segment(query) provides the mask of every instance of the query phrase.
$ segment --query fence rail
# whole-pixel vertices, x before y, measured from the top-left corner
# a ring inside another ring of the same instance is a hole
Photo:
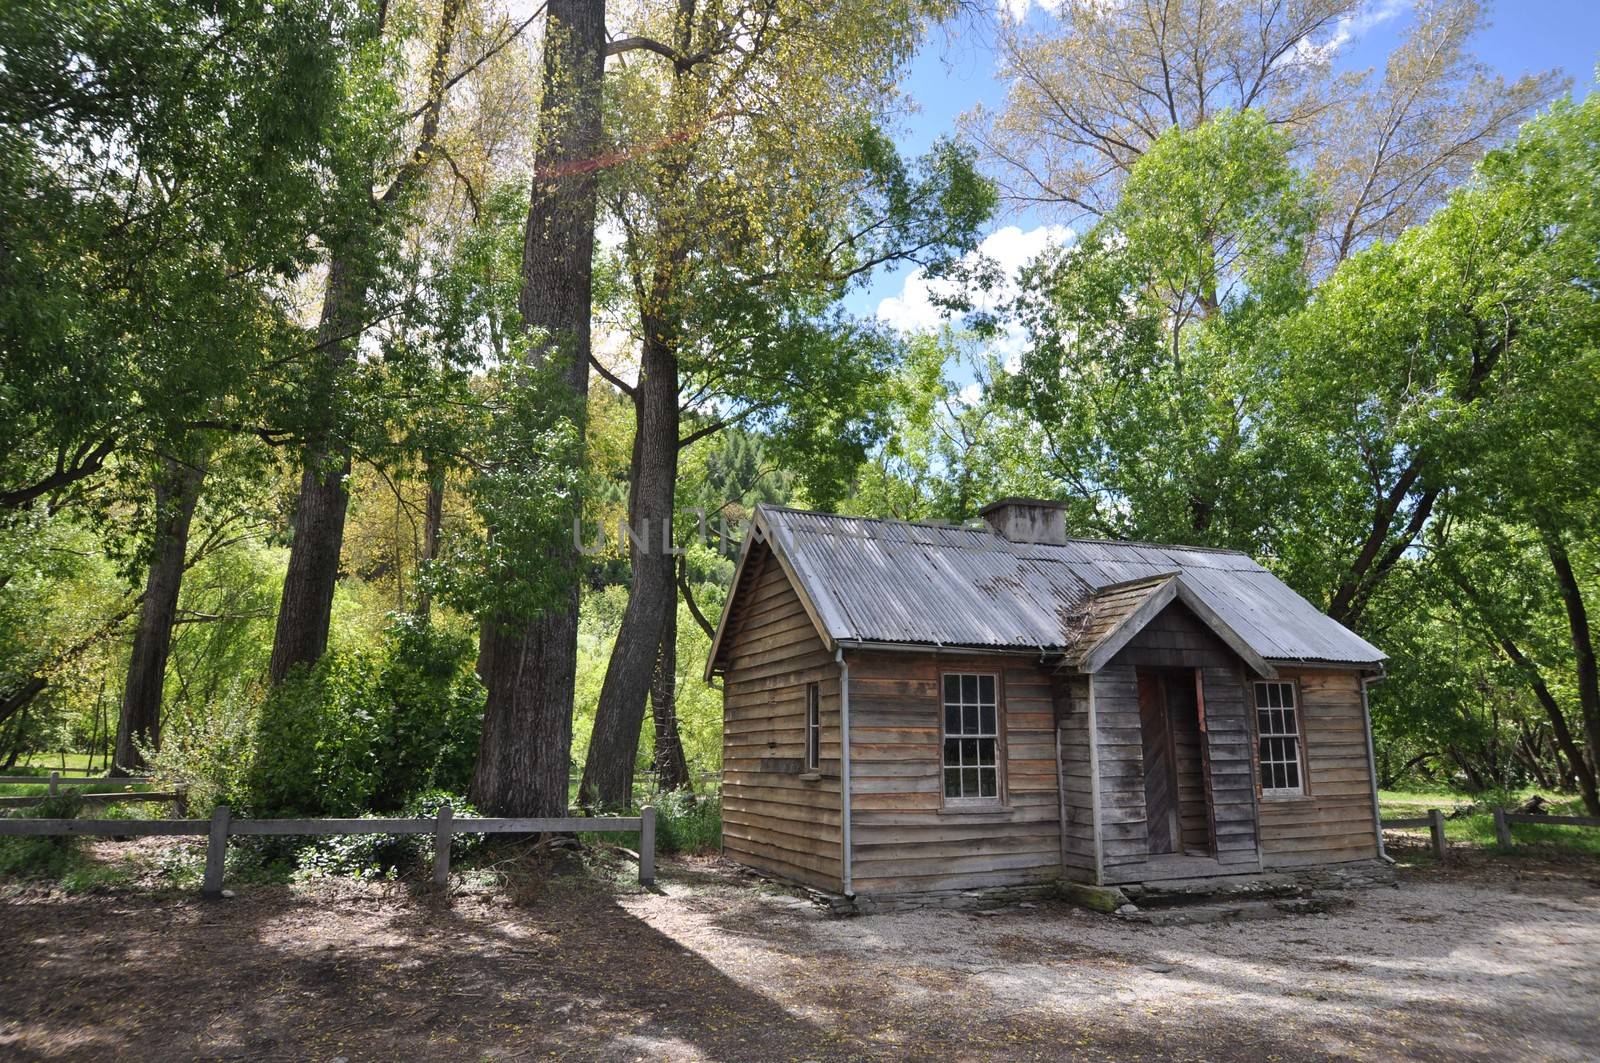
[[[52,770],[47,776],[0,776],[0,785],[46,785],[50,796],[56,796],[62,785],[77,787],[92,785],[140,785],[149,784],[152,780],[152,776],[64,776],[60,771]]]
[[[1501,847],[1512,847],[1513,840],[1510,828],[1512,824],[1537,824],[1600,827],[1600,817],[1548,815],[1512,812],[1497,806],[1492,812],[1497,841]],[[1447,850],[1444,828],[1445,814],[1441,809],[1430,809],[1425,817],[1381,820],[1383,830],[1429,827],[1431,846],[1437,859],[1444,860]]]
[[[450,864],[450,842],[455,834],[512,833],[640,832],[639,882],[651,886],[655,878],[656,809],[645,805],[638,817],[456,818],[450,805],[443,805],[432,819],[234,819],[226,806],[218,805],[209,819],[121,820],[0,818],[0,835],[22,836],[93,835],[132,837],[143,836],[208,836],[208,844],[202,894],[208,898],[221,897],[226,843],[228,836],[329,836],[359,834],[433,835],[435,840],[434,885],[441,887],[447,884]]]
[[[179,819],[187,815],[187,794],[182,788],[171,791],[136,791],[83,794],[77,799],[88,805],[104,805],[130,803],[172,802]],[[44,795],[32,796],[0,797],[0,808],[31,807],[50,799]]]

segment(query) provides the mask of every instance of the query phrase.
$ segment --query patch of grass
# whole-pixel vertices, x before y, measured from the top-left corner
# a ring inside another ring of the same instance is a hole
[[[1491,809],[1497,805],[1512,808],[1537,792],[1550,801],[1549,815],[1585,815],[1581,798],[1570,796],[1552,796],[1550,792],[1531,787],[1516,791],[1476,795],[1449,792],[1379,791],[1380,811],[1384,820],[1421,817],[1434,807],[1446,811],[1445,836],[1449,844],[1491,849],[1498,847]],[[1600,855],[1600,828],[1538,824],[1512,824],[1513,852],[1524,849],[1532,853],[1554,853]],[[1475,807],[1483,811],[1451,818],[1451,810]],[[1410,829],[1426,837],[1426,827]]]
[[[84,774],[89,772],[89,755],[84,753],[35,753],[19,759],[19,763],[12,768],[0,774],[13,775],[46,775],[53,770],[74,774]],[[104,759],[96,757],[94,772],[104,772]]]
[[[90,859],[83,851],[80,839],[74,836],[0,837],[0,876],[26,881],[48,882],[69,893],[77,893],[129,884],[132,879],[131,869],[125,864],[106,864]],[[45,800],[33,807],[11,810],[11,818],[75,818],[84,806],[78,795],[69,792]]]
[[[690,798],[686,795],[668,794],[662,796],[657,805],[657,843],[659,851],[664,853],[711,854],[720,850],[722,821],[720,799],[716,797]]]

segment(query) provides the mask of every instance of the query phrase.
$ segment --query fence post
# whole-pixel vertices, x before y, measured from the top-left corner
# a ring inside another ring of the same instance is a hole
[[[187,793],[188,784],[179,783],[174,786],[174,818],[181,819],[188,818],[189,809]]]
[[[48,796],[55,797],[59,795],[59,770],[52,770],[49,775],[48,790]]]
[[[655,882],[655,855],[656,809],[653,805],[646,805],[641,808],[641,833],[639,855],[640,861],[639,880],[642,886],[651,886]]]
[[[1506,813],[1504,807],[1495,807],[1494,812],[1494,823],[1498,844],[1503,847],[1510,847],[1513,843],[1509,824],[1506,818]]]
[[[227,837],[231,813],[226,805],[217,805],[212,812],[204,876],[202,887],[202,896],[207,899],[221,899]]]
[[[1430,809],[1428,814],[1433,850],[1437,860],[1443,861],[1446,856],[1446,848],[1444,814],[1441,809]]]
[[[449,802],[445,802],[439,807],[435,831],[435,848],[434,885],[440,888],[447,887],[449,875],[453,809]]]

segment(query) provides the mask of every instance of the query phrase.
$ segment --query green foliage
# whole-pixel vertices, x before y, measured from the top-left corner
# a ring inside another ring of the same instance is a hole
[[[381,686],[391,706],[376,749],[380,777],[369,805],[376,809],[397,809],[425,790],[439,790],[460,793],[467,790],[478,751],[484,696],[473,668],[477,648],[469,635],[439,629],[411,615],[401,615],[393,628]]]
[[[366,880],[394,880],[427,866],[433,860],[433,835],[403,835],[340,835],[315,838],[295,851],[296,875],[303,877],[347,877]],[[481,813],[461,796],[441,790],[433,790],[418,795],[407,803],[401,816],[433,820],[441,806],[449,803],[456,817],[476,817]],[[482,847],[484,835],[456,835],[452,847],[452,859],[467,859]]]
[[[658,852],[704,855],[719,852],[721,843],[721,798],[714,796],[697,798],[685,793],[662,794],[652,802],[657,810],[656,840]]]
[[[10,506],[97,474],[111,450],[173,447],[195,422],[232,415],[222,407],[235,401],[255,415],[265,405],[271,361],[292,356],[300,341],[281,284],[310,263],[310,235],[332,212],[321,191],[332,155],[325,151],[343,112],[340,64],[364,23],[354,5],[317,0],[196,5],[175,0],[48,1],[6,5],[0,16],[0,247],[0,345],[5,351],[4,386],[0,388],[0,489]]]
[[[1170,130],[1133,166],[1121,202],[1075,245],[1049,253],[1026,270],[1018,311],[1030,338],[1017,373],[996,379],[996,398],[1032,421],[1050,471],[1079,507],[1075,522],[1105,534],[1255,549],[1269,546],[1272,480],[1260,466],[1273,441],[1262,435],[1273,395],[1268,365],[1276,323],[1303,303],[1305,247],[1314,214],[1310,190],[1291,164],[1288,141],[1254,112],[1225,112],[1195,130]]]
[[[0,836],[0,875],[36,879],[59,880],[73,873],[80,863],[79,838],[69,835],[53,836]],[[68,789],[33,806],[10,810],[5,814],[10,818],[38,818],[69,819],[76,818],[85,806],[79,793]]]
[[[478,473],[468,486],[481,529],[458,529],[445,540],[446,560],[432,571],[432,583],[444,598],[466,613],[527,621],[558,602],[578,575],[565,566],[528,564],[528,558],[560,556],[574,533],[567,515],[576,512],[584,478],[580,461],[585,413],[575,407],[562,375],[567,371],[560,358],[531,362],[518,355],[492,372],[486,384],[486,419],[477,426]],[[530,341],[526,335],[518,335],[517,350]]]
[[[477,751],[483,694],[472,667],[474,648],[469,637],[441,632],[409,617],[396,622],[379,652],[330,653],[312,668],[300,670],[268,694],[260,709],[246,791],[249,808],[256,815],[343,816],[394,810],[419,791],[444,785],[463,790]]]

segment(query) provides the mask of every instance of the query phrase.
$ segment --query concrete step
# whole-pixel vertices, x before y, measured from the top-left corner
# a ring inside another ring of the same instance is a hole
[[[1129,901],[1144,909],[1195,904],[1210,901],[1235,901],[1301,897],[1309,892],[1304,883],[1292,876],[1268,873],[1259,873],[1226,878],[1204,878],[1185,880],[1172,880],[1122,886]]]
[[[1200,901],[1147,909],[1132,903],[1117,909],[1116,916],[1126,921],[1155,926],[1171,926],[1194,925],[1232,921],[1245,921],[1281,918],[1289,916],[1325,913],[1347,907],[1353,903],[1349,899],[1303,895],[1305,896],[1215,901]]]

